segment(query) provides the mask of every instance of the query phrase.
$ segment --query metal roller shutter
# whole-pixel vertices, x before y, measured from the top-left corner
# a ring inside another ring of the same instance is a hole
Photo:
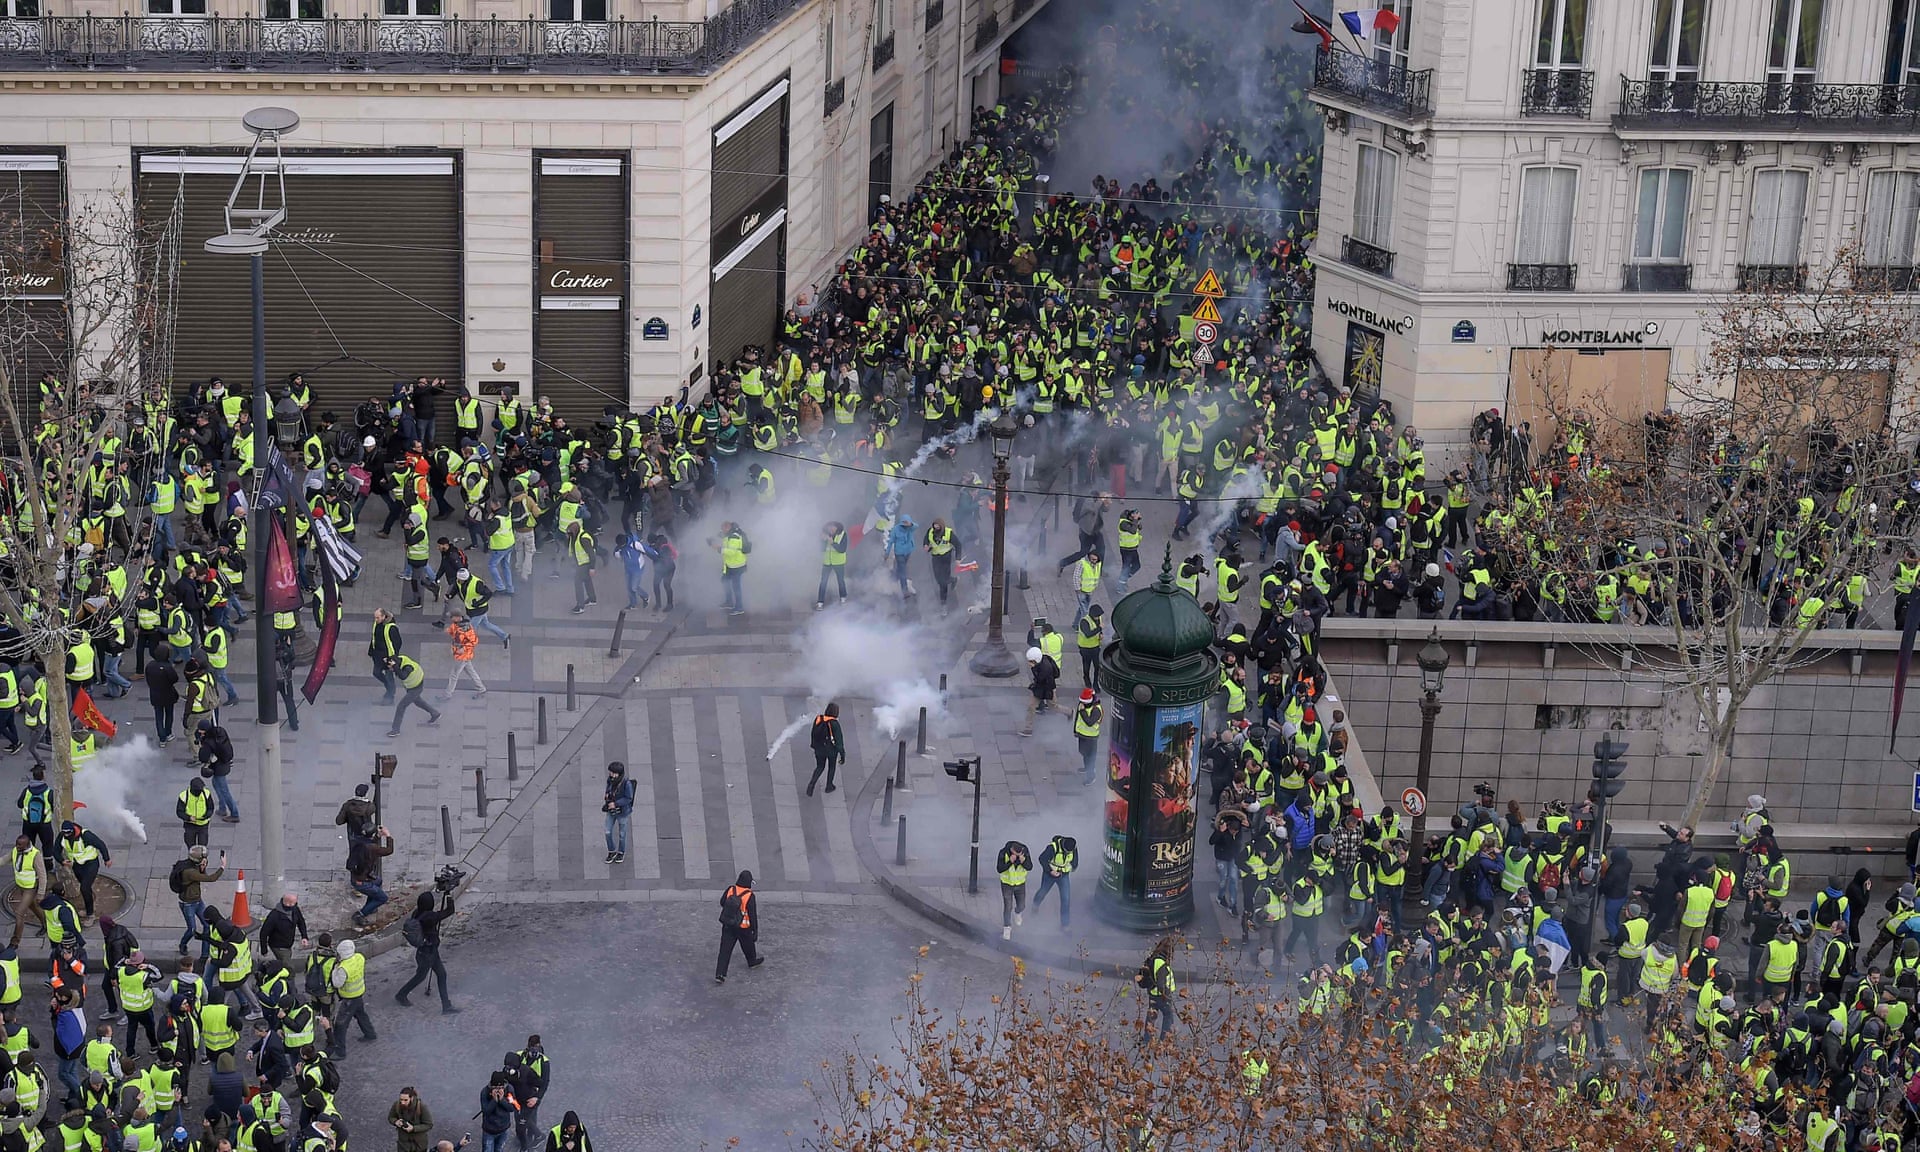
[[[298,169],[289,155],[286,220],[277,230],[264,267],[268,381],[273,384],[295,370],[306,374],[317,410],[332,410],[343,419],[364,398],[387,395],[394,381],[427,374],[456,383],[462,378],[461,211],[457,167],[448,156],[417,158],[416,170],[393,172],[395,156],[313,158],[313,168],[325,160],[343,161],[322,171]],[[137,181],[142,216],[155,219],[169,210],[176,191],[185,190],[174,379],[181,390],[217,374],[231,383],[248,381],[251,369],[249,260],[206,254],[203,239],[225,231],[223,209],[234,182],[231,174],[201,170],[177,157],[144,156]],[[224,158],[186,157],[215,167]]]
[[[0,248],[6,265],[20,259],[32,264],[51,257],[45,243],[49,233],[64,219],[64,176],[58,155],[42,154],[0,154]],[[36,382],[45,370],[64,375],[67,360],[63,300],[0,297],[0,354],[17,398],[37,399]]]
[[[735,265],[713,284],[710,299],[713,318],[712,355],[715,364],[728,365],[750,343],[768,350],[781,315],[784,278],[785,228],[781,225],[745,253]]]
[[[715,133],[711,185],[711,254],[713,277],[710,294],[710,362],[718,371],[750,344],[769,349],[776,333],[784,294],[785,242],[784,218],[787,200],[789,81],[779,79],[718,127]]]
[[[610,299],[611,308],[562,308],[540,306],[539,296],[550,291],[541,272],[569,259],[599,265],[625,265],[628,258],[627,178],[621,156],[540,156],[535,189],[535,267],[536,287],[534,391],[552,401],[555,410],[576,427],[590,427],[609,403],[625,408],[629,398],[627,359],[628,319],[624,296]],[[555,262],[541,263],[550,254]]]

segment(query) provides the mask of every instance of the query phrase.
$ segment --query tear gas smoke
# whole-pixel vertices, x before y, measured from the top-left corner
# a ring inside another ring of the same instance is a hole
[[[152,781],[163,767],[164,755],[142,735],[137,735],[128,742],[103,748],[74,772],[73,786],[76,805],[84,810],[86,817],[81,822],[105,837],[127,836],[146,843],[148,836],[144,823],[128,804],[129,797]]]

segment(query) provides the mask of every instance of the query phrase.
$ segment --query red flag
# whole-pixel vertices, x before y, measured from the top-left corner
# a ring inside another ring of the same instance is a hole
[[[313,662],[302,688],[302,695],[310,706],[315,702],[333,663],[342,617],[338,583],[330,565],[322,562],[319,566],[323,579],[322,624]]]
[[[1298,0],[1293,1],[1305,18],[1291,27],[1296,32],[1319,35],[1321,42],[1320,48],[1323,52],[1333,47],[1333,35],[1329,26],[1304,8]]]
[[[117,727],[100,712],[85,688],[73,688],[71,716],[82,725],[111,739],[117,733]]]
[[[298,611],[301,601],[301,594],[292,550],[285,533],[283,517],[276,515],[271,518],[266,563],[266,600],[261,610],[270,613]]]

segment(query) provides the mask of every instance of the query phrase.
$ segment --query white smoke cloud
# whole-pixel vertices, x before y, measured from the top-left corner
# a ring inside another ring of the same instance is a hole
[[[149,838],[145,824],[129,805],[129,797],[146,789],[164,766],[164,755],[142,733],[128,741],[103,748],[74,772],[75,806],[80,809],[79,821],[107,839],[135,838],[144,843]]]

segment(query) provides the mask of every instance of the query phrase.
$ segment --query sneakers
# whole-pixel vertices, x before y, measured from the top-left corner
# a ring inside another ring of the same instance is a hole
[[[438,724],[441,720],[443,714],[438,712],[434,712],[430,716],[427,722],[427,726],[433,726]]]
[[[1023,914],[1020,912],[1015,912],[1014,917],[1014,922],[1015,926],[1020,926],[1023,922]]]
[[[749,969],[754,969],[766,963],[766,958],[763,956],[747,962]]]
[[[612,852],[606,852],[604,863],[611,863],[616,859],[616,854]]]
[[[576,606],[570,610],[572,614],[577,615],[584,614],[586,610],[584,606]]]
[[[816,601],[814,608],[815,611],[823,611],[826,605],[824,601]]]
[[[829,783],[824,790],[827,793],[832,793],[838,790],[836,784]]]
[[[398,728],[389,730],[386,734],[389,738],[397,738],[402,734]]]
[[[723,975],[715,975],[715,984],[724,984],[727,978]]]
[[[814,795],[815,789],[815,784],[811,782],[806,788],[805,793],[808,797]]]
[[[412,1002],[403,994],[396,993],[394,997],[395,1002],[403,1006],[410,1007]]]
[[[1012,928],[1010,927],[1003,927],[1002,938],[1003,940],[1010,941],[1011,937]]]
[[[624,862],[626,858],[626,852],[617,852],[613,854],[613,862]]]

